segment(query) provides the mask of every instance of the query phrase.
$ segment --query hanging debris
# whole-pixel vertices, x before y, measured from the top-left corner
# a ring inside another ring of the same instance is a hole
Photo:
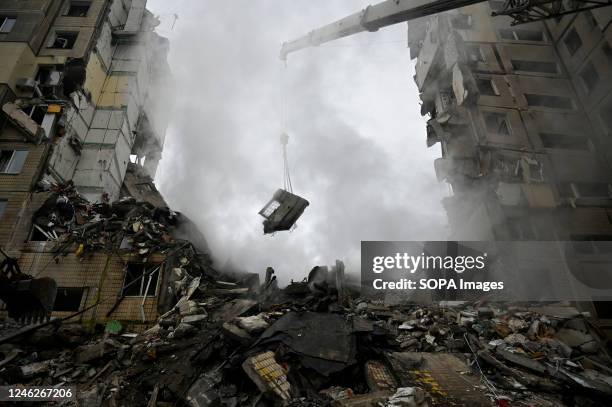
[[[293,193],[286,148],[289,138],[286,133],[282,133],[280,139],[283,151],[283,166],[284,188],[276,191],[271,199],[258,214],[265,218],[263,223],[264,227],[264,234],[267,234],[291,229],[302,214],[304,210],[309,204],[307,200]]]
[[[264,234],[275,233],[273,232],[288,230],[294,225],[305,209],[309,204],[308,200],[282,189],[278,189],[274,194],[272,198],[259,213],[259,214],[265,218],[263,222],[264,228]]]

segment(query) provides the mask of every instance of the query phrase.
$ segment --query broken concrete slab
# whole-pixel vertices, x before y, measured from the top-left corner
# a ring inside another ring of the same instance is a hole
[[[287,379],[285,370],[276,362],[274,352],[268,351],[246,359],[242,365],[243,370],[262,392],[272,394],[283,401],[287,401],[291,399],[291,387]]]
[[[385,402],[384,407],[429,407],[425,397],[425,393],[422,389],[415,387],[404,387],[400,388]]]
[[[367,384],[371,392],[382,391],[389,391],[394,390],[398,387],[396,381],[388,367],[383,362],[372,360],[365,363],[364,370]]]
[[[517,352],[513,352],[502,348],[503,347],[498,347],[495,351],[498,356],[505,360],[514,364],[528,369],[541,374],[546,372],[546,367],[536,360],[532,359],[525,355]]]
[[[20,128],[26,135],[30,141],[37,142],[41,140],[44,135],[44,129],[40,126],[16,104],[11,102],[7,102],[2,107],[3,112],[6,114],[10,121]]]
[[[219,405],[220,401],[220,392],[215,388],[222,381],[222,376],[218,370],[214,369],[212,371],[202,374],[198,378],[189,389],[186,398],[189,405],[193,407],[210,407]]]
[[[378,406],[389,398],[393,393],[389,391],[379,391],[381,392],[376,392],[358,395],[349,398],[332,401],[331,405],[333,407],[367,407]]]
[[[100,341],[93,344],[89,344],[80,346],[75,350],[74,354],[75,362],[83,364],[83,363],[87,363],[100,358],[104,356],[105,350],[105,341]]]
[[[241,328],[252,334],[262,332],[269,327],[269,323],[265,319],[263,314],[253,315],[255,316],[243,317],[236,317],[236,324]]]
[[[207,314],[198,314],[194,315],[190,315],[184,316],[181,320],[182,323],[190,324],[195,325],[193,324],[198,324],[207,320],[208,316]]]
[[[570,347],[574,348],[579,347],[589,342],[594,342],[595,338],[589,334],[578,330],[567,328],[562,328],[555,334],[555,338],[559,340],[564,343]]]
[[[446,405],[477,407],[491,407],[491,400],[480,387],[480,381],[477,377],[470,375],[468,366],[457,355],[440,353],[412,352],[393,352],[388,355],[388,359],[395,374],[400,380],[399,386],[412,387],[416,384],[424,388],[431,397],[431,406],[448,406]]]
[[[249,311],[257,305],[257,301],[249,299],[235,299],[225,303],[218,309],[212,313],[212,320],[222,322],[233,320],[235,318],[240,316]]]
[[[249,345],[256,340],[245,330],[239,327],[234,324],[229,322],[225,322],[222,326],[223,332],[229,339],[239,343],[243,345]]]
[[[355,338],[352,334],[352,326],[341,315],[309,312],[289,312],[281,317],[262,334],[257,345],[263,347],[278,343],[282,343],[298,355],[303,365],[316,371],[325,376],[339,371],[356,362],[356,343]]]

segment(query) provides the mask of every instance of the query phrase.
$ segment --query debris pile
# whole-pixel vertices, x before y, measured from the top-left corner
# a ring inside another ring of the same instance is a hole
[[[91,203],[81,196],[71,181],[65,184],[44,186],[50,193],[43,205],[33,215],[33,227],[40,240],[47,240],[57,242],[55,253],[64,252],[66,248],[76,244],[76,255],[81,257],[99,250],[132,250],[144,259],[154,252],[163,252],[174,247],[177,243],[173,236],[173,228],[179,224],[181,215],[167,208],[157,207],[145,201],[137,201],[131,197],[126,197],[110,204],[104,196],[101,203]]]
[[[386,305],[384,301],[363,299],[344,282],[341,262],[331,269],[316,267],[305,280],[280,289],[273,283],[274,271],[270,268],[261,287],[253,276],[210,275],[208,270],[195,277],[186,273],[177,283],[178,302],[151,328],[140,334],[131,333],[114,320],[94,335],[77,326],[66,325],[39,330],[17,342],[0,344],[0,384],[19,384],[53,386],[75,385],[78,390],[78,401],[66,401],[64,405],[143,406],[362,406],[603,406],[612,403],[612,363],[601,335],[589,322],[587,316],[564,304],[542,306],[458,303]]]

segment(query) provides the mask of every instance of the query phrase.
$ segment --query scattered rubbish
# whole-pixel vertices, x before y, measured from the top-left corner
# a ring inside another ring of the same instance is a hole
[[[13,384],[51,386],[76,385],[81,403],[145,406],[187,405],[197,407],[211,406],[364,407],[508,406],[519,405],[562,407],[606,405],[612,404],[612,365],[606,343],[585,315],[560,304],[547,306],[547,314],[528,304],[489,304],[462,302],[427,305],[364,299],[346,281],[341,261],[331,268],[316,266],[302,280],[281,288],[270,285],[275,273],[270,267],[261,288],[246,276],[238,277],[199,266],[197,256],[180,254],[170,269],[167,282],[175,300],[151,327],[135,334],[126,324],[111,320],[96,332],[65,323],[58,327],[52,324],[0,343],[0,385]],[[151,222],[129,221],[130,230],[145,230]],[[0,331],[16,329],[9,320],[0,324]]]

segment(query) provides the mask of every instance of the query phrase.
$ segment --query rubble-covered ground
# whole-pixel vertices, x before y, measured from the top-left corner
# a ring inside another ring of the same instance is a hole
[[[115,320],[92,330],[60,319],[15,337],[18,327],[13,320],[0,321],[0,385],[53,386],[76,386],[77,399],[56,403],[61,405],[100,406],[251,406],[338,406],[343,407],[394,406],[424,407],[429,406],[612,406],[612,362],[603,336],[589,321],[588,317],[567,304],[507,304],[450,302],[427,305],[361,298],[358,290],[347,287],[341,262],[331,269],[316,267],[301,281],[280,289],[270,267],[262,285],[254,274],[233,275],[217,272],[199,246],[181,238],[175,213],[130,200],[92,205],[80,198],[70,185],[57,187],[33,218],[41,233],[56,242],[58,257],[68,249],[83,257],[98,250],[130,249],[144,258],[154,253],[165,253],[172,275],[168,280],[168,310],[147,332],[135,333]]]
[[[93,334],[76,325],[47,326],[11,343],[0,344],[0,380],[5,384],[42,385],[46,386],[77,385],[79,401],[66,401],[64,405],[104,406],[418,406],[612,406],[612,364],[599,334],[583,315],[565,304],[551,304],[542,306],[452,303],[427,306],[408,304],[388,306],[382,301],[351,300],[345,291],[340,302],[334,284],[328,281],[314,285],[306,281],[292,284],[283,290],[276,288],[270,271],[263,286],[241,284],[237,278],[194,276],[183,283],[180,301],[143,334],[132,334],[113,322]]]

